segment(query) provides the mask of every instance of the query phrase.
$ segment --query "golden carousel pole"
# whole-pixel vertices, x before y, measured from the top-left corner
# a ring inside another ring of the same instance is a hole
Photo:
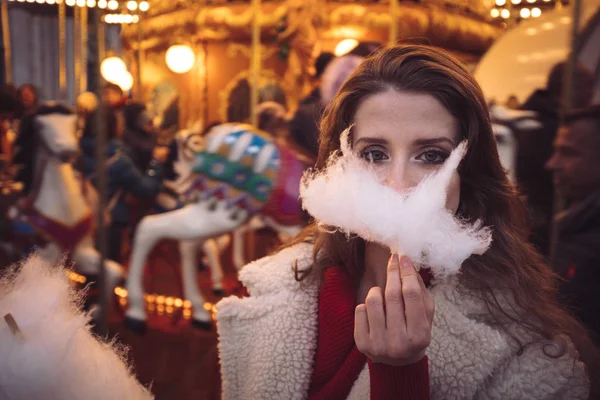
[[[203,39],[200,44],[200,56],[198,62],[198,66],[200,74],[199,80],[200,90],[200,99],[199,104],[200,106],[199,115],[201,115],[201,128],[203,131],[208,122],[208,95],[207,72],[207,50],[206,41]]]
[[[399,0],[390,0],[390,11],[389,11],[391,22],[390,20],[389,42],[389,46],[393,46],[397,43],[398,39],[398,25],[397,20]]]
[[[136,97],[138,101],[143,102],[142,87],[142,42],[143,34],[142,25],[143,17],[140,12],[139,19],[137,25],[137,45],[138,45],[136,53],[137,72],[136,74],[137,86],[137,90]]]
[[[98,59],[100,64],[105,58],[106,56],[106,46],[105,27],[101,17],[100,12],[96,10],[97,16],[98,14],[97,21],[97,43]],[[101,78],[100,81],[101,83]]]
[[[8,0],[2,0],[1,3],[0,8],[2,27],[2,31],[4,52],[5,74],[5,83],[12,83],[13,78],[12,69],[12,51],[11,44],[9,19],[8,6]]]
[[[81,10],[80,21],[80,66],[80,75],[79,86],[80,92],[87,92],[87,62],[88,58],[87,54],[88,42],[88,8],[84,6]]]
[[[59,100],[65,101],[67,97],[66,94],[67,89],[66,52],[66,5],[64,0],[58,4],[59,14],[58,16],[59,44]]]
[[[251,97],[250,118],[252,126],[257,126],[257,120],[256,111],[259,100],[259,92],[261,60],[261,40],[260,36],[261,30],[260,22],[261,0],[252,0],[252,46],[251,69]],[[246,236],[246,246],[247,252],[246,256],[251,260],[255,260],[255,247],[256,243],[254,231],[249,231]]]
[[[105,168],[106,158],[106,125],[102,118],[98,118],[96,122],[96,127],[95,171],[97,179],[97,183],[99,202],[97,213],[96,239],[100,265],[97,284],[100,291],[98,305],[98,312],[94,321],[94,330],[98,335],[103,336],[107,335],[108,331],[107,323],[108,319],[108,311],[110,304],[110,297],[106,292],[106,280],[107,276],[106,272],[105,263],[107,251],[107,241],[106,222],[104,218],[105,205],[107,202],[107,180]],[[104,25],[101,12],[96,8],[95,13],[97,44],[98,54],[96,58],[96,85],[99,96],[103,82],[100,71],[100,67],[105,55],[105,36]],[[105,106],[101,101],[98,106],[98,111],[103,113]]]
[[[81,50],[81,46],[80,17],[81,9],[78,5],[73,8],[73,36],[74,34],[73,43],[73,58],[74,66],[73,64],[74,77],[73,84],[75,97],[77,97],[80,93],[80,83],[81,65],[80,60]]]
[[[251,69],[251,105],[250,109],[251,115],[251,124],[256,126],[257,122],[255,111],[257,107],[259,99],[259,86],[261,62],[260,33],[260,18],[261,0],[252,0],[252,46]]]

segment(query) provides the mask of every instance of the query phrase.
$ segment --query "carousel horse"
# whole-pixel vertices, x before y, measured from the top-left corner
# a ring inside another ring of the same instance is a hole
[[[193,310],[192,325],[202,329],[211,329],[211,315],[203,308],[204,300],[197,286],[194,262],[189,262],[196,252],[189,250],[194,242],[217,237],[240,228],[254,217],[258,216],[269,226],[292,235],[299,231],[303,223],[299,200],[299,183],[305,166],[295,153],[288,148],[278,144],[265,133],[249,125],[229,123],[216,126],[207,133],[204,149],[195,152],[193,171],[194,175],[193,181],[185,193],[187,204],[182,208],[162,214],[145,217],[140,223],[135,234],[127,281],[128,303],[126,314],[126,325],[137,332],[144,332],[146,317],[142,284],[143,269],[147,255],[159,240],[168,238],[181,241],[184,297],[191,302]]]
[[[189,190],[194,178],[193,166],[195,159],[195,154],[204,147],[204,138],[198,130],[192,129],[179,131],[175,136],[174,147],[172,154],[175,158],[171,160],[172,171],[167,171],[167,179],[163,183],[163,188],[157,197],[154,208],[157,213],[164,213],[182,208],[185,204],[184,195]],[[202,240],[183,241],[179,242],[179,249],[182,256],[182,263],[189,263],[196,264],[195,259],[198,248],[201,248],[206,258],[205,264],[210,268],[214,295],[223,295],[223,288],[222,283],[223,271],[220,259],[221,252],[230,243],[230,236],[226,234],[219,237]],[[186,264],[185,268],[195,268]]]
[[[24,185],[26,197],[19,202],[19,206],[13,209],[11,213],[15,221],[25,222],[31,226],[33,231],[44,238],[47,244],[37,250],[40,256],[50,263],[58,262],[65,254],[73,262],[78,273],[89,276],[97,276],[100,270],[100,256],[94,246],[93,233],[93,220],[91,211],[82,194],[81,183],[77,178],[71,162],[79,153],[76,135],[76,116],[68,107],[57,104],[48,104],[41,107],[21,130],[21,135],[28,135],[27,147],[18,148],[21,158],[31,160],[31,165],[26,165],[23,170],[30,172],[20,176]],[[105,259],[106,279],[106,295],[111,296],[116,286],[123,277],[123,270],[119,264]]]

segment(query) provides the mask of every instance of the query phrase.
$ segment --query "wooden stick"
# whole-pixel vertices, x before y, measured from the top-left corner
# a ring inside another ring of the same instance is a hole
[[[10,329],[13,334],[14,335],[21,340],[24,341],[24,337],[22,332],[18,326],[18,325],[11,313],[9,313],[4,316],[4,320],[5,320]]]

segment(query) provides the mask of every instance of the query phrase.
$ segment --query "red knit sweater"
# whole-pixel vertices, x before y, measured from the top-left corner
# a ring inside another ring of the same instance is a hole
[[[333,267],[326,270],[324,285],[319,295],[317,352],[309,392],[309,400],[322,399],[346,399],[368,359],[357,348],[354,342],[354,311],[356,304],[354,286],[350,278],[341,268]],[[426,357],[412,365],[397,367],[374,363],[368,360],[370,379],[371,400],[396,399],[405,399],[416,400],[429,399],[429,380],[428,361]]]

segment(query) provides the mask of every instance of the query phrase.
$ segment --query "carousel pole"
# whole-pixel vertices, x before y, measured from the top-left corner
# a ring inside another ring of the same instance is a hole
[[[259,86],[261,62],[260,35],[260,18],[261,0],[252,0],[252,46],[251,69],[251,105],[250,109],[251,115],[251,124],[256,126],[257,120],[255,113],[259,100]]]
[[[568,57],[565,73],[563,87],[563,100],[560,112],[560,120],[562,121],[565,115],[573,106],[575,93],[574,90],[574,82],[576,78],[575,74],[579,45],[579,36],[581,20],[582,0],[574,0],[572,16],[571,37],[571,50]],[[564,204],[563,200],[555,189],[553,199],[553,215],[550,236],[550,247],[549,254],[550,260],[553,260],[555,255],[555,247],[558,240],[558,228],[555,216],[564,208]]]
[[[101,14],[99,9],[96,9],[97,18],[96,22],[97,32],[97,40],[98,62],[101,63],[105,59],[106,55],[106,47],[105,28],[102,19]],[[102,82],[101,78],[98,82]]]
[[[256,127],[258,122],[256,112],[259,100],[259,92],[261,60],[261,36],[260,38],[261,31],[260,20],[261,0],[252,0],[252,47],[251,70],[251,99],[250,116],[251,124]],[[246,235],[245,246],[247,250],[246,254],[249,260],[255,260],[255,247],[256,243],[254,231],[249,231]]]
[[[79,86],[80,92],[86,92],[88,87],[87,82],[87,68],[88,54],[87,50],[88,46],[88,8],[84,6],[81,10],[80,27],[80,34],[81,38],[80,43],[80,63],[81,67],[80,72],[80,81]]]
[[[140,12],[139,19],[137,26],[137,46],[136,57],[137,69],[136,73],[137,89],[136,97],[139,102],[143,102],[142,83],[142,71],[141,73],[142,65],[142,41],[143,35],[142,24],[143,18]]]
[[[12,51],[11,44],[9,19],[8,6],[8,0],[2,0],[0,7],[2,30],[4,53],[5,75],[5,83],[12,83],[13,78],[12,69]]]
[[[81,8],[76,5],[73,9],[73,33],[74,37],[73,44],[73,54],[74,88],[75,98],[80,94],[80,87],[81,65],[80,61],[81,51],[81,43],[80,18]]]
[[[99,206],[97,210],[97,230],[96,235],[97,247],[99,254],[99,271],[97,284],[99,289],[99,300],[98,305],[99,309],[95,320],[94,329],[97,334],[104,337],[108,334],[107,323],[110,300],[109,294],[106,291],[106,274],[105,263],[107,248],[107,240],[104,217],[104,213],[107,195],[107,184],[105,167],[106,159],[106,127],[103,118],[96,118],[96,143],[95,154],[97,185],[99,200]],[[97,73],[96,77],[98,94],[101,98],[102,85],[103,83],[100,71],[100,65],[103,59],[105,44],[104,28],[100,11],[96,10],[95,14],[98,43],[98,57],[96,57],[96,69]],[[100,113],[104,112],[106,107],[101,101],[97,109]]]
[[[575,94],[573,88],[574,87],[573,83],[576,78],[575,74],[578,52],[580,24],[581,20],[582,0],[574,0],[573,7],[571,34],[571,50],[569,54],[565,75],[563,91],[563,108],[561,111],[561,116],[573,106],[573,101]]]
[[[201,48],[200,57],[198,66],[200,73],[199,81],[200,89],[200,104],[201,126],[202,131],[207,124],[208,114],[208,95],[207,72],[207,50],[206,41],[202,39],[200,47]]]
[[[59,94],[58,98],[64,102],[67,98],[67,93],[66,48],[66,5],[64,0],[58,4],[59,15],[58,16],[59,44]]]
[[[397,43],[398,39],[398,25],[397,21],[398,9],[399,0],[390,0],[390,19],[391,19],[390,23],[389,42],[389,46],[393,46]]]

